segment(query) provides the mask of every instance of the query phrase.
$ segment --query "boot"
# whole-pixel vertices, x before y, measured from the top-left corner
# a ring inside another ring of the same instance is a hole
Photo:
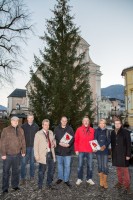
[[[26,185],[26,179],[22,179],[20,183],[21,187],[22,186]]]
[[[103,173],[101,173],[103,172],[99,173],[100,185],[102,188],[104,186],[103,181]]]
[[[123,192],[130,195],[131,193],[132,195],[132,193],[130,189],[130,185],[128,188],[125,188],[127,189]]]
[[[117,182],[114,186],[114,188],[121,189],[123,186],[121,183]]]
[[[106,190],[108,188],[107,177],[107,175],[103,174],[103,181],[104,179],[103,184],[103,186]]]

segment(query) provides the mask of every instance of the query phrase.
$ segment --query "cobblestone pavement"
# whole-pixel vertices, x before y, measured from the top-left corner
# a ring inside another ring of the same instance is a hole
[[[113,187],[116,182],[117,182],[116,177],[116,173],[115,168],[111,166],[111,162],[109,162],[109,171],[108,182],[109,188],[106,190],[102,189],[99,185],[99,181],[97,171],[97,163],[95,159],[94,160],[94,172],[93,179],[96,185],[92,186],[91,186],[84,181],[80,186],[76,186],[75,181],[76,183],[77,177],[77,158],[75,155],[73,158],[72,165],[71,176],[70,180],[72,184],[72,188],[71,189],[63,183],[59,184],[58,187],[55,183],[55,190],[51,190],[45,187],[45,184],[42,191],[38,191],[37,186],[37,168],[36,170],[35,183],[31,183],[28,179],[25,187],[20,186],[21,190],[18,192],[14,192],[10,187],[9,192],[6,196],[4,196],[3,198],[1,188],[0,191],[0,200],[52,200],[102,200],[133,200],[133,180],[131,180],[131,189],[132,193],[131,195],[123,194],[123,190],[114,189]],[[0,160],[0,175],[1,177],[1,173],[2,163]],[[133,166],[130,170],[132,176],[133,178]],[[55,182],[56,180],[56,172],[55,174]],[[1,180],[0,182],[0,189],[1,187]],[[86,165],[85,167],[85,173],[86,171]]]

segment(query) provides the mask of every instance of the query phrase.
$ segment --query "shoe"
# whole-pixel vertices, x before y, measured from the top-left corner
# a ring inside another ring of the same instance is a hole
[[[63,180],[59,179],[56,181],[56,184],[60,184],[62,181]]]
[[[47,188],[51,190],[57,190],[57,188],[56,188],[52,185],[47,185]]]
[[[95,183],[91,180],[93,179],[88,179],[90,180],[85,181],[91,185],[95,185]]]
[[[123,192],[124,194],[128,194],[128,195],[132,194],[131,189],[130,191],[130,187],[126,188]]]
[[[118,183],[115,184],[114,188],[120,189],[124,186],[122,184],[118,182]]]
[[[68,180],[67,182],[64,183],[69,187],[73,187],[72,186]]]
[[[31,177],[30,180],[31,183],[34,183],[34,177]]]
[[[41,191],[42,189],[41,185],[40,187],[39,185],[38,190]]]
[[[8,190],[4,190],[3,192],[3,196],[4,195],[8,193]]]
[[[26,185],[26,179],[21,179],[20,185],[23,185],[21,186]]]
[[[11,188],[16,191],[21,189],[18,187],[14,187],[16,188]]]
[[[76,182],[76,185],[80,185],[82,182],[81,178],[80,180],[79,178]]]
[[[39,194],[41,194],[43,190],[42,187],[39,187],[34,190],[34,191],[38,193]]]

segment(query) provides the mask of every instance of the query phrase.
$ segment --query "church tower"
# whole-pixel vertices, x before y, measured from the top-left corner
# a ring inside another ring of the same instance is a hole
[[[100,100],[101,100],[101,78],[102,74],[100,70],[100,66],[94,63],[91,59],[89,53],[89,49],[90,45],[82,38],[81,39],[78,51],[80,52],[78,53],[86,52],[85,59],[84,61],[89,63],[88,65],[90,72],[90,77],[89,77],[91,89],[92,91],[92,96],[94,101],[94,105],[96,105],[96,102]]]

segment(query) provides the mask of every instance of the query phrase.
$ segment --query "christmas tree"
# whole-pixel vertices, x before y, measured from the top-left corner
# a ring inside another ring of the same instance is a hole
[[[46,43],[44,50],[45,51],[41,51],[42,61],[35,57],[35,61],[34,64],[37,68],[37,73],[34,73],[31,69],[32,83],[29,95],[31,106],[35,115],[37,120],[40,122],[45,118],[49,118],[54,124],[58,124],[62,116],[68,117],[70,123],[74,129],[81,123],[82,117],[87,114],[91,120],[93,116],[92,103],[92,95],[89,82],[89,70],[88,63],[83,61],[86,54],[86,51],[79,52],[79,47],[81,39],[79,29],[73,22],[74,17],[70,15],[70,7],[68,4],[68,0],[57,0],[57,3],[52,11],[54,16],[50,19],[46,21],[47,31],[41,39]]]

